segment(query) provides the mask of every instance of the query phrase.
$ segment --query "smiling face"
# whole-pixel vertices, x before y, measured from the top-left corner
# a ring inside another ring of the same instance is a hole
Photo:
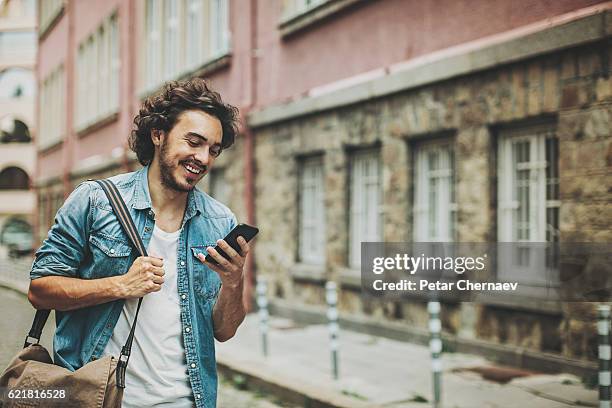
[[[173,128],[168,132],[154,131],[152,137],[155,148],[154,161],[158,161],[161,183],[167,188],[182,192],[188,192],[199,182],[210,169],[215,159],[221,152],[222,129],[221,122],[215,117],[200,110],[189,110],[180,114]]]

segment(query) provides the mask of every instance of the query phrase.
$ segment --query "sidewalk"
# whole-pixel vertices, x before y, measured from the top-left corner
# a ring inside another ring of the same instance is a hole
[[[431,406],[431,389],[430,354],[427,347],[346,331],[340,331],[339,371],[340,380],[332,380],[327,325],[298,326],[286,319],[271,318],[269,322],[268,345],[269,355],[265,359],[262,353],[257,314],[249,314],[234,339],[217,345],[217,360],[220,371],[239,376],[250,386],[274,393],[302,406],[317,407],[368,407],[423,408]],[[443,357],[442,400],[444,408],[478,408],[482,407],[525,408],[542,408],[582,406],[598,406],[596,390],[585,389],[577,377],[565,374],[546,375],[499,367],[478,356],[447,352]],[[505,384],[484,380],[479,372],[503,374],[515,373],[524,375]]]

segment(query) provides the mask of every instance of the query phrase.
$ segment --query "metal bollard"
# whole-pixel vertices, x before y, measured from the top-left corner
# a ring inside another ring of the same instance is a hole
[[[260,321],[260,327],[262,351],[264,356],[267,357],[268,355],[268,343],[267,339],[268,329],[268,320],[269,316],[268,307],[268,303],[266,295],[267,293],[267,284],[266,279],[262,277],[258,277],[256,287],[257,297],[258,313]]]
[[[338,322],[337,299],[337,287],[335,282],[329,281],[325,285],[326,291],[326,299],[328,306],[327,314],[330,339],[330,344],[333,378],[337,380],[339,378],[338,359],[338,333],[339,329]]]
[[[433,396],[433,407],[437,408],[440,407],[441,395],[441,381],[442,365],[441,361],[442,343],[440,333],[441,335],[441,322],[439,318],[439,315],[441,307],[439,302],[434,301],[432,302],[428,302],[429,321],[430,341],[429,345],[430,347],[432,362]]]
[[[597,328],[599,340],[598,354],[599,360],[599,408],[611,408],[610,395],[611,376],[610,369],[611,350],[610,341],[610,305],[600,305],[598,308],[598,319]]]

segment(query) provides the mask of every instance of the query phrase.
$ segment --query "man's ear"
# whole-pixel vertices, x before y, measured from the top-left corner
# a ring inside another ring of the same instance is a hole
[[[152,129],[151,132],[151,139],[155,147],[156,146],[161,146],[162,140],[163,131],[158,129]]]

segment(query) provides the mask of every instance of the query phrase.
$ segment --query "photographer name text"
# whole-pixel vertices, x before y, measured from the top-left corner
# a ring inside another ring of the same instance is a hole
[[[465,291],[515,291],[518,287],[518,282],[475,282],[465,279],[454,282],[436,281],[431,281],[424,279],[420,279],[419,281],[401,280],[397,282],[386,282],[380,279],[373,281],[372,286],[375,291],[421,291],[425,290],[434,291],[450,291],[454,290]]]

